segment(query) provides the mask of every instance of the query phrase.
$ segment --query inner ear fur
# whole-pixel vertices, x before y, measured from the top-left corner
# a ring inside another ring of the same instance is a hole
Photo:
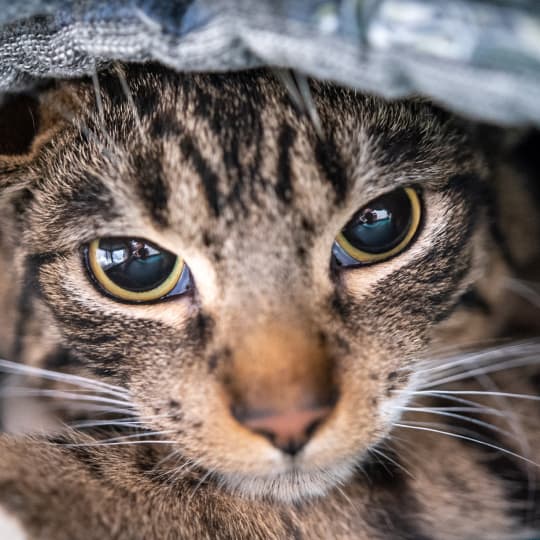
[[[14,94],[4,96],[0,105],[0,155],[7,156],[19,156],[27,154],[31,151],[33,142],[40,129],[39,100],[34,96],[29,94]]]

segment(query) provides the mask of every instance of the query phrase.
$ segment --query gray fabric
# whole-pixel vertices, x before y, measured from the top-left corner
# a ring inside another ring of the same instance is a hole
[[[19,89],[42,77],[69,77],[88,73],[111,60],[140,61],[154,60],[181,70],[227,70],[266,64],[290,67],[313,76],[335,80],[362,90],[392,97],[421,93],[467,116],[505,123],[540,125],[540,0],[168,0],[114,0],[104,1],[74,0],[0,0],[0,91]]]

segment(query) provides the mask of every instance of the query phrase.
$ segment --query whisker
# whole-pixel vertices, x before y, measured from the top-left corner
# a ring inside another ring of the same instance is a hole
[[[494,348],[494,347],[478,351],[468,352],[457,357],[453,356],[448,358],[441,364],[441,358],[437,358],[420,362],[417,366],[416,373],[421,374],[439,371],[449,370],[456,367],[483,362],[491,362],[498,360],[506,361],[510,357],[522,357],[527,356],[540,355],[540,342],[536,339],[502,346]]]
[[[102,134],[109,143],[111,142],[109,134],[105,130],[105,118],[104,107],[101,95],[101,90],[98,73],[96,66],[91,74],[92,81],[94,88],[96,103],[101,124],[101,130]],[[115,147],[114,143],[109,145],[113,148]]]
[[[492,424],[475,418],[451,412],[430,409],[429,407],[424,408],[420,407],[397,407],[401,410],[408,411],[413,411],[453,418],[474,424],[492,430],[508,437],[512,438],[513,434]]]
[[[424,395],[441,396],[448,395],[457,396],[461,395],[478,396],[505,397],[505,398],[520,399],[535,401],[540,401],[540,396],[528,394],[523,394],[507,392],[495,391],[467,390],[432,390],[428,392],[424,392],[423,390],[418,390],[413,393],[419,395]]]
[[[342,487],[338,483],[335,487],[335,488],[340,494],[344,499],[347,504],[353,509],[356,509],[356,505],[354,504],[352,500],[346,493]],[[346,512],[342,512],[342,515],[346,516]]]
[[[506,420],[508,427],[515,434],[515,438],[519,445],[521,453],[529,456],[530,452],[530,445],[526,430],[524,428],[520,418],[509,403],[507,398],[503,396],[495,396],[493,400],[500,405],[502,409],[509,411]],[[485,391],[496,392],[500,392],[499,388],[493,379],[488,374],[481,374],[476,376],[476,378],[483,387]],[[528,471],[529,481],[529,487],[533,477]]]
[[[45,397],[66,400],[85,402],[85,401],[92,402],[103,403],[122,406],[132,408],[134,408],[134,405],[128,402],[95,395],[81,394],[59,390],[51,389],[16,387],[6,387],[0,391],[0,396],[5,397]]]
[[[124,396],[127,400],[130,392],[124,388],[97,380],[75,375],[43,369],[6,360],[0,359],[0,371],[17,374],[28,375],[50,380],[62,382],[76,386],[86,387],[92,389],[99,387],[102,393],[108,393],[117,397]]]
[[[311,91],[307,77],[300,73],[294,71],[294,77],[298,91],[302,101],[304,110],[308,115],[312,123],[319,138],[323,137],[322,125],[320,119]]]
[[[156,431],[144,433],[137,433],[128,435],[124,435],[101,440],[97,441],[100,443],[112,443],[116,442],[144,437],[159,436],[167,434],[175,433],[175,430],[168,430],[164,431]]]
[[[386,454],[382,451],[374,447],[368,449],[369,452],[373,452],[400,469],[413,479],[415,479],[414,475],[400,463],[395,460]]]
[[[499,446],[468,436],[420,425],[399,423],[394,423],[393,426],[406,429],[412,429],[446,435],[455,438],[469,441],[501,452],[538,467],[540,467],[540,465],[534,461],[521,455]]]
[[[192,493],[189,499],[189,501],[191,501],[200,487],[209,479],[214,472],[212,469],[209,469],[205,474],[201,476],[200,480],[194,488]]]
[[[536,307],[540,308],[540,292],[533,287],[538,284],[512,278],[506,278],[503,283],[506,288],[512,291]]]
[[[103,143],[97,134],[91,130],[89,126],[80,122],[80,119],[74,111],[72,114],[67,114],[65,110],[61,110],[58,106],[53,108],[64,120],[77,127],[88,140],[93,142],[99,149],[102,154],[110,159],[112,164],[122,154],[116,153],[113,144],[113,148]],[[77,103],[80,108],[84,108],[84,105],[74,91],[69,92],[71,98]],[[105,135],[106,140],[108,140],[106,133]]]
[[[83,447],[112,446],[130,445],[157,444],[165,444],[169,445],[176,444],[176,441],[170,440],[163,440],[159,439],[157,440],[126,441],[120,442],[103,443],[99,442],[93,443],[62,443],[61,446],[70,447]]]
[[[293,76],[290,70],[278,68],[275,68],[273,71],[275,76],[283,85],[294,104],[299,110],[303,110],[304,106],[303,100],[298,88],[296,84]]]
[[[112,415],[116,414],[125,415],[130,415],[134,418],[139,418],[139,411],[135,409],[131,410],[123,408],[107,407],[96,405],[89,403],[84,402],[80,402],[76,405],[80,407],[84,406],[84,412],[92,412],[98,415],[102,414],[105,415]],[[64,405],[55,404],[54,402],[48,402],[46,407],[62,408]]]
[[[125,95],[133,114],[141,140],[144,141],[145,135],[142,125],[141,118],[136,106],[132,93],[130,90],[121,66],[117,63],[114,63],[114,68],[118,78],[124,94]]]
[[[84,422],[72,424],[67,425],[72,429],[79,430],[92,428],[99,427],[120,427],[141,428],[147,425],[151,424],[147,422],[146,423],[134,421],[132,422],[122,421],[124,422],[105,421],[100,422]]]
[[[487,415],[492,415],[502,417],[507,417],[504,411],[490,407],[483,407],[479,406],[475,407],[461,407],[457,406],[439,407],[418,407],[412,406],[407,408],[407,410],[414,411],[424,412],[425,411],[446,411],[459,413],[460,412],[467,412],[480,414]]]
[[[199,460],[192,458],[186,458],[182,456],[179,450],[175,450],[172,454],[176,453],[177,457],[185,461],[179,466],[174,467],[169,470],[164,471],[158,476],[161,478],[168,478],[171,482],[175,482],[179,478],[181,474],[187,475],[196,468],[201,466]],[[156,465],[152,470],[156,469],[158,465]],[[165,461],[166,460],[161,460],[160,464]],[[172,458],[171,454],[168,454]]]
[[[85,421],[74,423],[69,424],[70,429],[81,429],[97,427],[113,427],[117,426],[134,427],[142,426],[151,424],[151,419],[142,419],[138,416],[137,419],[131,418],[104,420],[93,420]]]
[[[163,458],[156,463],[152,469],[151,472],[153,472],[158,469],[165,463],[176,457],[180,457],[181,453],[179,450],[174,450],[168,454]]]
[[[508,369],[531,365],[533,359],[535,362],[540,362],[539,352],[537,355],[500,362],[494,365],[472,369],[455,375],[448,376],[444,378],[429,381],[419,386],[419,388],[428,388],[458,381]]]
[[[446,364],[464,361],[467,362],[469,357],[480,357],[489,356],[498,352],[504,349],[514,348],[534,340],[524,340],[517,342],[511,338],[507,337],[491,337],[476,341],[471,341],[466,344],[441,344],[432,347],[419,358],[416,364],[416,372],[421,366],[427,370],[444,368]]]
[[[444,391],[430,390],[412,390],[402,391],[398,390],[393,393],[402,393],[409,397],[418,395],[422,396],[435,397],[462,404],[470,406],[477,409],[482,409],[485,405],[485,404],[456,396],[452,395],[444,395]]]
[[[100,420],[86,420],[68,425],[73,429],[79,429],[89,427],[96,427],[114,425],[121,425],[126,424],[133,425],[142,424],[140,425],[148,424],[157,419],[163,418],[167,418],[171,415],[165,414],[163,415],[145,416],[137,416],[137,418],[129,417]]]

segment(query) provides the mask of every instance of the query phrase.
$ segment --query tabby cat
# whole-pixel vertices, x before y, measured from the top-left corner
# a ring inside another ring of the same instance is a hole
[[[96,539],[260,538],[449,539],[534,538],[540,529],[537,476],[540,446],[536,322],[534,291],[521,294],[537,276],[539,224],[529,163],[537,159],[531,139],[516,133],[514,139],[473,126],[422,99],[388,102],[327,83],[310,81],[310,97],[300,101],[286,73],[261,70],[222,74],[179,74],[154,65],[112,67],[89,79],[49,83],[31,96],[7,96],[0,115],[1,281],[0,287],[4,433],[0,440],[0,537],[59,540]]]

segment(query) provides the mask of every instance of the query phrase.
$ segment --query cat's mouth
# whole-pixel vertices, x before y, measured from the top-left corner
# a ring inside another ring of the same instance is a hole
[[[203,422],[200,436],[213,441],[208,446],[193,448],[185,439],[182,444],[187,461],[197,462],[202,483],[214,483],[239,496],[252,499],[268,499],[285,503],[295,503],[324,496],[353,476],[363,458],[369,454],[367,450],[378,443],[388,432],[376,418],[376,412],[363,423],[339,406],[330,413],[316,409],[305,411],[288,412],[287,417],[262,416],[248,425],[243,425],[232,416],[221,417],[219,421],[222,430],[211,430],[211,424]]]

